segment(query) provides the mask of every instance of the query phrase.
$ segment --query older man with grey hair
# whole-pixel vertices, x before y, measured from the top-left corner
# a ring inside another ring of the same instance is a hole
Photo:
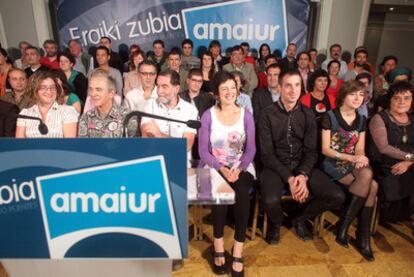
[[[116,87],[114,79],[109,76],[105,71],[98,69],[92,73],[88,87],[88,92],[90,99],[94,106],[94,108],[81,116],[79,126],[78,137],[113,138],[122,136],[124,118],[128,114],[128,110],[124,107],[121,106],[114,101],[116,94]],[[128,136],[134,136],[137,132],[137,125],[136,121],[131,121],[128,125]]]

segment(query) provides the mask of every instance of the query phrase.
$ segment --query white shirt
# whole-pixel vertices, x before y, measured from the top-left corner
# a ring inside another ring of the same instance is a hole
[[[173,108],[168,108],[156,99],[151,98],[146,103],[144,111],[147,113],[163,116],[168,118],[180,120],[185,121],[198,119],[198,110],[194,106],[187,102],[179,98],[177,105]],[[149,117],[143,117],[141,121],[141,125],[150,122],[151,120],[155,120],[156,123],[161,131],[165,134],[169,136],[178,138],[182,138],[184,133],[191,133],[195,134],[197,133],[196,129],[190,128],[186,124],[182,123],[178,123],[162,120],[147,118]]]
[[[63,125],[71,123],[78,123],[79,115],[75,109],[71,106],[63,105],[59,105],[56,101],[52,106],[47,113],[45,123],[48,128],[48,133],[45,135],[40,134],[38,127],[40,122],[36,120],[27,119],[23,119],[19,118],[17,121],[17,126],[25,127],[25,136],[28,138],[36,138],[40,137],[55,138],[63,138]],[[41,118],[41,114],[37,104],[29,108],[23,109],[19,114],[24,115]]]
[[[155,99],[158,97],[157,92],[157,87],[155,86],[151,93],[151,95],[149,99],[147,101],[144,97],[144,91],[142,87],[141,86],[138,88],[136,88],[129,91],[126,95],[124,99],[124,103],[123,104],[128,110],[133,111],[133,110],[144,111],[146,103],[151,99]]]

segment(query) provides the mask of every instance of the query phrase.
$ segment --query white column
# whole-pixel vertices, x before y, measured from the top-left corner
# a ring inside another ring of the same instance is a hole
[[[321,6],[320,9],[319,19],[317,29],[317,34],[316,49],[318,49],[318,51],[328,49],[329,34],[332,11],[333,0],[321,0],[320,3]]]
[[[36,32],[39,46],[42,46],[44,41],[53,37],[53,35],[50,22],[50,16],[48,11],[48,7],[47,0],[32,0],[33,14]]]
[[[8,46],[7,39],[4,27],[4,24],[1,12],[0,13],[0,42],[2,43],[2,47],[5,49],[7,49]]]
[[[367,25],[369,14],[371,2],[371,0],[363,0],[363,4],[362,8],[361,15],[360,23],[358,32],[357,39],[355,47],[357,47],[365,44],[364,43],[364,42]]]

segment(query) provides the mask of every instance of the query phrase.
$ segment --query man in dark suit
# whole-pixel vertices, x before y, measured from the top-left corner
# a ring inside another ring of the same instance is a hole
[[[294,43],[289,43],[286,50],[286,56],[277,63],[280,65],[282,73],[289,71],[294,70],[298,68],[297,60],[296,59],[297,45]]]
[[[269,65],[266,69],[267,87],[262,88],[257,90],[253,93],[252,99],[253,113],[256,126],[258,125],[261,114],[264,109],[269,106],[273,103],[279,100],[280,95],[279,82],[279,76],[281,72],[281,69],[279,65],[275,63]],[[262,169],[262,162],[260,157],[260,145],[256,145],[259,151],[256,152],[255,161],[257,169],[260,170]],[[258,138],[255,139],[258,141]]]
[[[15,135],[16,123],[16,118],[12,115],[18,115],[19,111],[19,110],[18,106],[9,103],[2,100],[0,100],[0,137],[14,137]]]
[[[253,93],[252,103],[254,114],[255,123],[257,124],[261,114],[261,111],[268,106],[279,99],[280,94],[279,85],[279,76],[281,72],[281,67],[277,64],[270,64],[266,69],[267,87],[258,90]]]

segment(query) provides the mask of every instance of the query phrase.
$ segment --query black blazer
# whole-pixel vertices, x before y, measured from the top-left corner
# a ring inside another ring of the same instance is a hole
[[[281,73],[282,73],[286,72],[290,70],[294,70],[298,68],[297,61],[295,58],[291,63],[286,57],[278,61],[279,66],[280,64],[281,69]]]
[[[16,105],[0,100],[0,137],[15,137],[16,122],[16,118],[12,116],[8,116],[7,114],[15,115],[19,114],[19,109]]]
[[[253,113],[256,126],[259,121],[259,120],[262,110],[273,103],[273,101],[271,93],[267,87],[255,91],[253,94],[252,99]]]

